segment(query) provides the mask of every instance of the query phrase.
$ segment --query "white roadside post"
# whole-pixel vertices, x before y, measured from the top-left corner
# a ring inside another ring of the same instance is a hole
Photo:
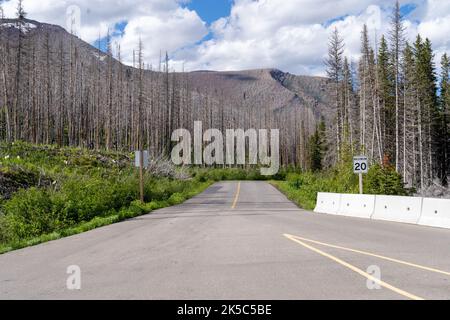
[[[368,157],[364,156],[358,156],[353,158],[353,165],[354,173],[359,175],[359,186],[360,194],[363,194],[363,174],[367,174],[368,172],[369,166],[368,161]]]
[[[135,151],[135,168],[139,168],[140,178],[139,184],[140,194],[140,202],[144,202],[143,178],[143,172],[144,168],[148,168],[149,162],[149,155],[148,151],[143,151],[139,150],[141,151]]]

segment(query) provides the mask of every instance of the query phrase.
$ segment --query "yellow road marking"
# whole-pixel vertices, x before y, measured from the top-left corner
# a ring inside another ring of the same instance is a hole
[[[300,240],[320,245],[327,247],[338,249],[351,252],[360,254],[377,258],[401,264],[420,269],[428,271],[442,274],[450,276],[450,272],[444,271],[437,269],[416,264],[396,259],[363,251],[353,249],[334,245],[329,244],[325,243],[296,236],[290,235],[290,236]]]
[[[334,256],[309,245],[291,235],[285,234],[283,235],[290,240],[295,242],[299,244],[308,249],[313,251],[338,263],[361,275],[385,288],[390,290],[398,294],[413,300],[425,300],[420,297],[407,292],[391,285],[375,277],[352,265]]]
[[[237,188],[237,190],[234,200],[232,207],[232,209],[235,209],[238,201],[239,199],[241,184],[241,182],[239,182]]]

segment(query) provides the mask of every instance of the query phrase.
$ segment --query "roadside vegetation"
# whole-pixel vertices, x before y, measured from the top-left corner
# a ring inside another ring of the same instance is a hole
[[[153,210],[181,203],[207,188],[211,180],[203,178],[191,178],[189,174],[163,161],[156,161],[152,163],[144,178],[145,203],[139,202],[138,173],[132,165],[132,154],[102,151],[97,152],[76,148],[58,148],[54,146],[38,146],[20,142],[10,144],[0,143],[0,253],[68,236],[151,212]]]
[[[313,210],[316,204],[318,192],[351,193],[355,194],[359,193],[359,187],[358,176],[353,173],[352,163],[344,163],[338,167],[320,172],[289,173],[284,181],[271,181],[271,183],[287,196],[290,200],[297,204],[298,206],[307,210]],[[398,195],[409,195],[412,191],[404,188],[401,177],[392,167],[383,167],[378,164],[370,168],[369,172],[364,178],[364,194],[371,194]]]
[[[285,178],[270,182],[288,197],[292,201],[302,208],[309,210],[314,210],[317,200],[317,192],[323,192],[346,193],[355,194],[359,193],[359,178],[353,171],[353,157],[352,146],[348,144],[343,144],[340,155],[340,162],[334,167],[326,169],[323,165],[323,160],[327,152],[324,124],[323,123],[318,126],[315,134],[309,139],[308,166],[311,169],[307,171],[296,171],[287,172]],[[378,163],[370,167],[368,174],[364,176],[363,190],[365,194],[384,195],[410,195],[414,193],[416,189],[406,189],[402,177],[390,162],[387,156],[381,165]]]
[[[322,169],[323,150],[319,139],[315,136],[316,142],[311,141],[310,160],[312,170],[304,171],[291,167],[283,168],[276,176],[268,177],[261,175],[259,168],[176,168],[167,161],[160,160],[152,161],[144,177],[144,203],[139,202],[138,172],[133,166],[133,154],[109,151],[93,151],[77,148],[59,148],[55,146],[35,145],[22,142],[10,143],[0,143],[0,254],[16,249],[76,234],[145,214],[157,209],[178,204],[201,192],[214,182],[228,180],[268,180],[288,197],[302,208],[310,210],[314,208],[318,192],[358,193],[358,177],[353,173],[350,156],[344,157],[340,165],[332,169]],[[365,177],[364,193],[373,194],[407,195],[411,190],[404,189],[401,177],[392,166],[387,165],[374,165]]]

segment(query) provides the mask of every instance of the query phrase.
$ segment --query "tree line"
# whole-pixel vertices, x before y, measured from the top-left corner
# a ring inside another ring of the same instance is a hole
[[[371,158],[372,162],[390,166],[403,176],[404,182],[407,186],[423,189],[438,179],[442,185],[447,185],[450,168],[450,116],[449,58],[447,54],[442,55],[440,76],[436,75],[435,56],[430,39],[423,39],[419,34],[413,44],[405,40],[405,28],[403,24],[399,3],[397,2],[391,18],[389,34],[378,39],[375,48],[371,45],[368,29],[365,24],[361,33],[361,56],[356,66],[350,64],[348,58],[344,56],[345,44],[339,32],[336,28],[330,37],[328,57],[326,61],[328,75],[333,85],[333,106],[336,115],[327,134],[328,150],[334,163],[341,161],[345,154],[364,154]]]
[[[153,157],[169,156],[172,147],[171,134],[175,129],[184,128],[193,131],[194,121],[202,121],[204,129],[215,128],[223,130],[238,128],[244,129],[281,128],[281,164],[294,165],[306,169],[310,164],[307,145],[308,138],[314,131],[316,123],[312,104],[294,108],[290,107],[276,110],[271,109],[270,103],[253,104],[251,97],[258,95],[273,99],[268,92],[245,92],[243,96],[231,96],[223,93],[220,88],[215,88],[213,93],[195,86],[192,82],[190,74],[171,70],[167,53],[158,66],[147,65],[143,58],[144,45],[141,41],[133,53],[133,66],[123,65],[120,46],[112,42],[110,34],[106,35],[106,50],[95,49],[57,26],[41,25],[27,19],[23,5],[19,3],[16,19],[1,19],[0,31],[0,140],[13,141],[21,140],[39,144],[56,144],[62,146],[79,146],[92,149],[127,150],[148,149]]]

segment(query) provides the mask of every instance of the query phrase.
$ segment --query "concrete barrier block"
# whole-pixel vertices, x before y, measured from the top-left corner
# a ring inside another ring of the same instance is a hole
[[[423,198],[417,197],[388,196],[387,196],[377,195],[375,202],[375,210],[372,219],[379,220],[385,220],[389,221],[409,223],[413,224],[417,224],[421,215],[422,205]]]
[[[371,218],[374,212],[375,208],[375,195],[347,194],[342,194],[341,196],[340,207],[338,213],[340,215],[353,217],[364,218]]]
[[[331,193],[318,193],[318,197],[316,207],[314,211],[315,212],[317,213],[336,214],[338,213],[340,205],[341,194]]]
[[[419,225],[446,228],[450,228],[450,199],[440,199],[424,198],[422,208],[422,214],[419,220]]]

